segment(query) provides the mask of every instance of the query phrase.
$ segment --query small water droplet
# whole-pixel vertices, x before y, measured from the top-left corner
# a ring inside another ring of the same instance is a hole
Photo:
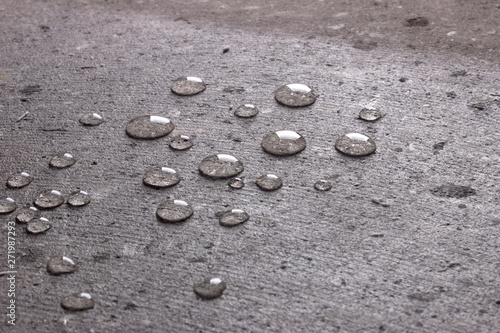
[[[280,156],[288,156],[296,154],[300,152],[306,148],[306,142],[303,136],[302,136],[296,132],[289,130],[280,130],[275,132],[270,133],[264,137],[261,143],[262,148],[268,153],[273,155]]]
[[[159,219],[164,222],[179,222],[187,219],[192,216],[194,212],[191,206],[187,202],[180,200],[167,200],[159,205],[157,209],[156,214]]]
[[[49,259],[46,266],[47,270],[50,274],[57,275],[71,273],[75,272],[78,268],[78,267],[74,262],[73,260],[67,257],[63,256],[61,257],[54,257]]]
[[[180,178],[177,172],[173,169],[165,167],[160,168],[155,168],[147,171],[143,178],[143,183],[148,186],[156,188],[164,188],[174,186],[180,182]]]
[[[94,308],[95,303],[90,294],[86,293],[77,293],[70,295],[63,299],[60,304],[65,310],[74,311],[78,311],[90,309]]]
[[[20,172],[22,173],[17,173],[13,174],[8,178],[7,182],[7,186],[13,188],[21,188],[28,185],[32,182],[33,178],[29,174],[25,172]]]
[[[259,109],[255,106],[251,104],[243,104],[245,105],[240,105],[234,112],[235,115],[242,118],[248,118],[256,116],[259,112]]]
[[[220,297],[223,293],[226,288],[226,283],[219,278],[212,278],[205,280],[201,283],[195,285],[193,289],[196,294],[202,298],[207,299],[212,299]]]
[[[28,208],[21,208],[18,213],[16,217],[16,221],[20,223],[27,223],[29,222],[38,216],[39,212],[38,211],[35,207],[32,207]]]
[[[346,155],[351,156],[363,156],[368,155],[376,151],[376,147],[375,142],[370,138],[364,134],[356,133],[349,133],[344,135],[335,142],[335,148],[340,152]]]
[[[64,203],[64,198],[59,191],[53,190],[48,190],[44,191],[38,195],[34,202],[37,207],[39,208],[48,209],[57,207]]]
[[[277,190],[281,188],[283,184],[282,179],[277,176],[273,174],[267,174],[261,176],[257,178],[256,183],[259,187],[261,189],[265,191],[272,191]]]
[[[206,84],[200,78],[196,77],[181,77],[174,81],[170,89],[176,94],[185,96],[198,94],[206,89]]]
[[[130,120],[126,127],[126,131],[128,135],[134,138],[141,139],[154,139],[162,137],[168,135],[175,127],[173,123],[167,118],[159,116],[143,115]]]
[[[329,191],[332,187],[332,183],[326,180],[319,180],[314,184],[314,188],[319,191]]]
[[[67,203],[72,206],[77,207],[87,205],[91,201],[90,197],[87,192],[83,191],[75,191],[68,196]]]
[[[281,87],[275,92],[275,99],[280,103],[287,106],[298,107],[307,106],[313,104],[316,100],[316,94],[311,88],[306,85],[302,84],[289,84]]]
[[[359,114],[359,118],[366,121],[373,122],[381,118],[382,116],[379,110],[375,109],[365,108],[361,110]]]
[[[220,225],[224,226],[229,227],[235,226],[245,222],[249,219],[250,216],[244,211],[240,209],[233,209],[231,210],[226,212],[222,215],[219,217],[219,221]]]
[[[42,233],[46,231],[52,227],[47,219],[43,217],[39,217],[41,218],[34,219],[27,224],[26,227],[27,232],[34,234],[37,234]]]
[[[80,123],[87,126],[97,126],[103,123],[104,121],[103,117],[100,115],[96,113],[88,113],[90,114],[83,115],[79,120]]]
[[[225,154],[214,154],[216,155],[211,155],[203,159],[200,163],[198,167],[201,174],[208,177],[217,178],[227,178],[235,176],[243,171],[244,167],[242,163],[235,157],[231,155]]]
[[[234,177],[236,178],[232,178],[228,183],[228,187],[229,186],[234,189],[241,189],[243,188],[245,184],[243,179],[238,177]]]
[[[169,144],[170,147],[175,150],[181,150],[179,151],[190,149],[193,145],[189,136],[183,135],[178,135],[171,140]]]
[[[0,199],[0,214],[7,214],[12,212],[16,210],[17,206],[15,202],[12,198],[9,197],[5,197],[7,198]]]
[[[67,153],[63,153],[65,154],[60,154],[56,156],[51,159],[50,164],[51,167],[60,168],[64,168],[69,167],[75,164],[76,161],[72,154]]]

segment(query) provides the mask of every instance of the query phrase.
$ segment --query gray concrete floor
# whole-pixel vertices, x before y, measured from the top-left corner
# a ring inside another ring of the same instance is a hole
[[[3,182],[14,172],[26,171],[36,178],[24,189],[2,187],[1,194],[15,199],[19,206],[28,206],[42,189],[57,189],[66,196],[79,188],[91,194],[92,202],[83,208],[60,207],[43,213],[53,225],[44,235],[29,235],[17,223],[16,326],[2,322],[1,332],[247,332],[496,332],[500,326],[499,250],[500,216],[498,210],[500,89],[498,5],[492,1],[470,2],[450,1],[432,5],[433,1],[303,2],[291,5],[283,1],[255,2],[125,2],[5,1],[0,4],[0,178]],[[172,135],[183,134],[193,137],[193,149],[176,153],[168,148],[168,137],[151,141],[134,140],[124,133],[128,120],[145,113],[166,116],[177,125]],[[246,186],[240,191],[231,190],[225,180],[213,181],[198,174],[197,164],[211,153],[231,153],[244,162]],[[297,156],[281,158],[268,155],[259,147],[263,135],[282,128],[300,132],[307,139],[307,148]],[[275,103],[273,91],[291,81],[309,84],[320,96],[311,107],[292,109]],[[332,147],[339,135],[356,130],[372,137],[379,147],[374,155],[359,159],[341,155]],[[155,216],[156,207],[167,198],[186,199],[196,211],[188,221],[173,225],[159,222]],[[159,191],[143,186],[142,175],[156,165],[175,168],[183,178],[177,186]],[[176,96],[169,91],[174,79],[187,75],[199,76],[208,83],[207,91],[192,97]],[[223,279],[228,286],[222,297],[211,301],[199,300],[192,290],[194,284],[214,275]],[[84,291],[94,296],[95,309],[68,313],[59,304],[66,295]],[[45,266],[49,257],[62,255],[70,256],[80,267],[75,273],[62,276],[48,275]],[[219,226],[216,214],[231,208],[242,208],[252,216],[244,225],[229,229]],[[477,194],[462,198],[438,197],[431,190],[447,183],[474,188]],[[282,176],[285,185],[277,192],[263,192],[254,185],[255,178],[267,172]],[[78,162],[66,170],[49,169],[49,158],[63,151],[73,154]],[[243,103],[255,103],[262,112],[250,121],[236,118],[229,109]],[[361,122],[356,115],[367,105],[378,107],[386,116],[376,123]],[[83,127],[77,120],[88,112],[100,112],[107,122],[95,128]],[[15,219],[16,214],[2,215],[2,254],[7,248],[7,222]],[[321,178],[334,183],[330,192],[316,192],[312,185]],[[6,312],[8,284],[4,275],[0,284],[2,307]],[[428,26],[409,27],[406,20],[420,16],[428,18]]]

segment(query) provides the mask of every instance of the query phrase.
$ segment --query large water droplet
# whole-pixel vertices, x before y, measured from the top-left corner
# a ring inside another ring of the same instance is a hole
[[[363,156],[368,155],[372,153],[376,150],[376,146],[374,141],[366,135],[358,133],[349,133],[344,135],[335,142],[335,148],[340,152],[349,156]]]
[[[249,215],[244,211],[240,209],[233,209],[231,210],[226,212],[222,215],[219,217],[219,221],[220,225],[224,226],[229,227],[235,226],[245,222],[249,219]]]
[[[33,178],[32,176],[25,172],[20,172],[22,173],[17,173],[13,174],[8,178],[7,182],[7,186],[11,187],[12,188],[21,188],[28,185],[32,182]]]
[[[147,171],[143,178],[143,184],[156,188],[164,188],[174,186],[180,182],[180,178],[177,172],[173,169],[165,167],[157,168]]]
[[[179,95],[194,95],[200,93],[206,89],[206,85],[200,78],[196,77],[181,77],[174,81],[170,89],[175,93]]]
[[[37,207],[39,208],[48,209],[57,207],[64,203],[64,198],[60,192],[55,190],[46,190],[39,194],[37,198],[36,198],[34,202]]]
[[[28,223],[39,215],[38,208],[37,210],[34,206],[29,208],[21,208],[18,213],[16,217],[16,221],[20,223]]]
[[[225,154],[214,154],[216,155],[211,155],[203,159],[200,163],[198,168],[201,174],[208,177],[217,178],[227,178],[235,176],[243,171],[244,167],[242,163],[235,157],[231,155]]]
[[[15,209],[16,211],[17,206],[15,202],[12,198],[8,197],[5,198],[1,199],[0,200],[0,214],[7,214],[13,212]]]
[[[202,298],[207,299],[212,299],[220,297],[223,293],[226,288],[226,283],[219,278],[210,278],[212,279],[207,279],[201,283],[195,285],[193,289],[196,294]]]
[[[167,200],[159,205],[156,212],[157,217],[162,221],[167,222],[179,222],[187,219],[192,216],[194,212],[191,206],[187,202],[180,200]]]
[[[184,135],[180,135],[173,138],[172,139],[169,144],[170,147],[175,150],[186,150],[192,147],[193,145],[191,141],[189,136]]]
[[[239,117],[244,118],[248,118],[256,116],[259,112],[259,109],[255,106],[251,104],[243,104],[245,105],[241,105],[235,110],[234,114]]]
[[[326,180],[319,180],[314,184],[314,188],[319,191],[329,191],[332,187],[332,183]]]
[[[274,132],[270,133],[264,137],[261,143],[262,148],[268,153],[273,155],[280,156],[288,156],[296,154],[300,152],[306,148],[306,142],[303,136],[302,136],[296,132],[289,130],[281,130]]]
[[[47,270],[50,274],[57,275],[71,273],[75,272],[78,268],[78,266],[74,263],[72,259],[71,259],[67,257],[64,256],[60,257],[56,257],[50,258],[48,262],[47,263]]]
[[[71,295],[70,295],[65,298],[61,301],[61,305],[65,310],[74,311],[78,311],[90,309],[94,308],[95,303],[90,294],[86,293],[76,293]]]
[[[272,191],[277,190],[281,188],[283,184],[282,179],[277,176],[273,174],[265,174],[267,175],[263,175],[256,179],[256,183],[259,187],[261,189],[265,191]]]
[[[69,167],[75,164],[76,161],[72,154],[66,153],[65,153],[56,156],[51,159],[50,164],[51,167],[60,168],[64,168]]]
[[[275,99],[280,103],[287,106],[297,107],[306,106],[313,104],[316,100],[316,95],[313,90],[309,87],[303,84],[289,84],[281,87],[275,92]]]
[[[45,217],[41,217],[33,220],[27,224],[26,228],[27,232],[34,234],[37,234],[42,233],[46,231],[51,228],[51,226],[48,219],[44,218]]]
[[[75,191],[68,196],[67,203],[72,206],[77,207],[87,205],[91,201],[90,197],[87,192],[83,191]]]
[[[229,186],[234,189],[241,189],[243,188],[245,184],[243,179],[238,177],[234,177],[236,178],[232,178],[228,183]]]
[[[359,118],[363,120],[372,122],[377,120],[381,118],[382,116],[379,110],[375,109],[374,109],[365,108],[361,110],[359,114]]]
[[[143,115],[130,120],[126,127],[126,131],[128,135],[134,138],[141,139],[153,139],[162,137],[168,135],[175,127],[173,123],[167,118],[159,116]]]
[[[83,115],[79,120],[80,123],[87,126],[96,126],[102,124],[104,121],[103,117],[100,115],[96,113],[91,113],[89,114]]]

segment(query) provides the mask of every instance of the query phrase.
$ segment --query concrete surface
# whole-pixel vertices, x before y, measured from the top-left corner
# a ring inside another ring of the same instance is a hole
[[[24,189],[2,187],[1,195],[13,197],[20,206],[28,206],[42,189],[57,189],[66,196],[77,188],[89,192],[93,202],[82,208],[61,207],[43,213],[54,225],[45,235],[27,235],[23,225],[17,224],[16,326],[2,322],[1,332],[496,332],[500,326],[499,249],[500,242],[499,183],[499,99],[500,89],[498,4],[493,1],[445,1],[433,5],[433,1],[382,1],[288,2],[280,1],[234,2],[88,1],[5,1],[0,4],[0,178],[4,183],[13,172],[26,171],[36,179]],[[166,138],[146,142],[128,137],[124,129],[129,119],[144,114],[168,116],[177,126],[170,138],[181,133],[193,137],[194,146],[186,152],[171,151]],[[226,181],[203,178],[196,166],[209,153],[231,153],[244,162],[246,186],[241,190],[230,190]],[[296,130],[307,139],[307,148],[297,156],[281,158],[268,155],[260,148],[261,137],[278,128]],[[291,81],[309,84],[320,96],[314,105],[293,110],[275,103],[272,91]],[[374,155],[359,159],[339,155],[332,146],[340,134],[357,130],[374,138],[378,148]],[[193,205],[196,213],[186,222],[173,225],[159,222],[155,216],[156,207],[167,198],[184,199]],[[143,186],[141,179],[146,170],[160,165],[176,169],[183,179],[177,186],[160,191]],[[170,93],[171,82],[183,75],[197,75],[209,84],[206,91],[191,98]],[[222,298],[203,302],[193,293],[193,285],[215,275],[228,283]],[[68,313],[59,304],[66,295],[84,291],[94,295],[95,309]],[[63,276],[50,276],[45,267],[49,256],[66,255],[78,263],[79,271]],[[229,229],[220,226],[215,215],[231,208],[242,208],[252,216],[244,225]],[[254,180],[263,173],[275,173],[285,180],[282,190],[268,193],[257,189]],[[436,196],[432,189],[449,184],[472,187],[477,194],[461,198]],[[63,151],[73,154],[78,162],[66,170],[49,169],[49,158]],[[254,119],[238,119],[229,109],[243,103],[255,103],[262,112]],[[355,119],[366,105],[377,106],[386,116],[374,124]],[[79,124],[80,115],[99,111],[107,121],[94,129]],[[335,183],[331,192],[316,192],[312,185],[321,178]],[[2,216],[2,254],[6,249],[7,225],[16,213]],[[0,283],[2,310],[6,313],[8,284],[4,275]],[[428,26],[408,26],[407,19],[426,16]]]

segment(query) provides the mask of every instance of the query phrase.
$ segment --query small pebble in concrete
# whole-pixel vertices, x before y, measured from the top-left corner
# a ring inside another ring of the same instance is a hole
[[[314,91],[308,86],[303,84],[294,83],[292,84],[288,84],[281,87],[275,92],[275,99],[281,104],[288,106],[296,107],[300,107],[307,106],[313,104],[316,100],[316,95]]]
[[[80,123],[87,126],[97,126],[103,123],[104,121],[103,117],[100,115],[96,113],[90,113],[82,116],[79,120]]]
[[[335,144],[335,148],[340,152],[346,155],[356,157],[365,156],[371,154],[376,151],[376,146],[374,141],[366,135],[358,133],[349,133],[344,135],[337,140]]]
[[[181,77],[174,81],[171,87],[171,91],[179,95],[185,96],[198,94],[206,89],[206,85],[203,80],[197,77]]]
[[[270,133],[264,137],[261,143],[263,150],[272,155],[279,156],[290,156],[299,153],[306,148],[306,143],[305,138],[301,135],[294,131],[288,130],[280,130],[275,132]]]
[[[73,260],[65,256],[61,256],[63,257],[56,257],[50,258],[48,262],[46,267],[48,272],[53,275],[55,275],[66,274],[75,272],[78,268],[78,267],[74,262]]]
[[[143,183],[148,186],[156,188],[164,188],[174,186],[180,182],[180,178],[178,174],[174,169],[166,167],[159,168],[155,168],[147,171],[143,178]]]
[[[126,127],[126,131],[128,135],[134,138],[139,139],[154,139],[166,136],[175,128],[174,124],[167,118],[161,116],[147,115],[143,115],[130,120]]]
[[[63,153],[52,158],[50,162],[50,166],[56,168],[66,168],[71,166],[75,164],[77,162],[76,161],[73,155],[68,153]]]
[[[243,164],[235,157],[231,155],[227,154],[214,154],[216,155],[211,155],[203,159],[200,163],[198,167],[201,174],[208,177],[215,178],[227,178],[236,176],[244,170]]]
[[[44,191],[38,195],[34,202],[37,207],[40,208],[45,209],[49,209],[57,207],[63,204],[64,202],[64,198],[60,192],[56,190],[48,190]]]
[[[179,135],[173,138],[172,138],[169,144],[170,148],[174,150],[180,150],[178,151],[186,150],[192,147],[193,145],[189,136],[183,135]]]
[[[76,191],[72,193],[68,196],[67,202],[68,204],[75,207],[78,207],[86,205],[91,201],[90,197],[87,192],[83,191]]]
[[[226,288],[226,283],[219,278],[210,278],[212,279],[207,279],[201,283],[195,285],[193,289],[196,294],[202,298],[207,299],[212,299],[220,297],[223,293]]]
[[[245,105],[241,105],[234,111],[234,115],[235,115],[242,118],[250,118],[256,116],[259,112],[259,110],[255,105],[251,104],[243,104]]]
[[[265,174],[256,179],[256,183],[260,189],[264,190],[265,191],[274,191],[279,189],[282,187],[283,183],[281,178],[273,174]]]
[[[167,200],[159,205],[157,209],[156,214],[159,219],[164,222],[180,222],[185,220],[192,216],[194,212],[191,206],[186,202],[182,200]]]
[[[66,310],[73,311],[77,311],[86,310],[94,308],[95,303],[90,294],[86,293],[77,293],[70,295],[63,299],[60,304]]]
[[[13,188],[20,188],[24,187],[28,185],[32,182],[33,178],[32,176],[25,172],[19,172],[21,173],[17,173],[10,175],[7,181],[7,186]]]
[[[240,209],[233,209],[231,210],[226,212],[222,215],[219,217],[219,221],[220,225],[228,227],[236,226],[245,222],[249,219],[250,216],[244,211]]]

